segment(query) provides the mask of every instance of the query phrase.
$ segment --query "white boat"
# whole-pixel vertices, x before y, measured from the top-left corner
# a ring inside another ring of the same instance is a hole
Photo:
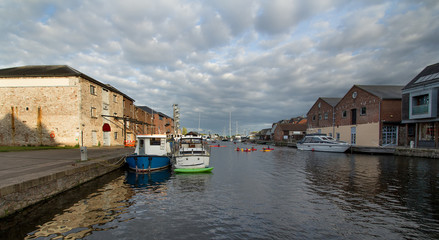
[[[174,156],[174,165],[175,169],[197,169],[208,168],[210,163],[210,148],[206,141],[203,140],[201,136],[197,135],[185,135],[180,138],[175,144],[173,158]]]
[[[342,141],[338,141],[335,139],[331,137],[327,136],[323,134],[310,134],[312,135],[307,135],[299,142],[297,142],[297,148],[300,150],[316,151],[333,152],[344,152],[349,149],[351,145],[347,143]]]

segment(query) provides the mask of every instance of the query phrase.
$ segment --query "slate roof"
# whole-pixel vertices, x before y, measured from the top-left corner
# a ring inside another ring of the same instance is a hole
[[[148,113],[152,114],[153,110],[150,108],[146,106],[136,106],[139,108]]]
[[[439,74],[435,74],[435,73],[439,73],[439,63],[435,63],[437,64],[433,64],[426,67],[416,76],[402,89],[407,89],[419,86],[424,85],[435,82],[439,82]],[[428,76],[431,75],[431,77],[425,78],[426,77]],[[420,78],[421,80],[422,81],[417,82]],[[421,79],[423,76],[424,78],[425,79]]]
[[[342,98],[330,98],[322,97],[321,99],[328,103],[330,105],[334,107],[336,106],[341,99]]]
[[[401,91],[404,86],[386,85],[353,85],[364,90],[382,99],[401,99],[402,97],[402,93]]]
[[[151,114],[155,113],[153,114],[158,114],[158,115],[163,117],[172,119],[172,118],[161,112],[156,111],[147,106],[136,106],[136,107],[141,109],[146,112]]]
[[[286,123],[282,123],[277,125],[278,128],[284,131],[306,131],[307,127],[307,125],[305,124],[298,124]]]
[[[114,92],[118,93],[131,100],[136,101],[120,91],[114,87],[108,84],[104,84],[93,78],[87,75],[82,73],[75,69],[67,65],[31,65],[27,66],[16,67],[10,68],[0,69],[0,78],[8,78],[31,77],[68,77],[72,76],[77,77],[81,77],[89,81],[106,88],[110,89]]]

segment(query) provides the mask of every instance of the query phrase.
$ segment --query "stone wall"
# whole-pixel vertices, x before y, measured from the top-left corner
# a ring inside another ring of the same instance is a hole
[[[84,165],[80,165],[72,169],[56,173],[53,174],[6,187],[0,188],[0,218],[4,217],[29,206],[72,188],[117,169],[120,167],[112,164],[120,160],[120,156],[109,161],[89,162]]]
[[[105,86],[87,80],[80,77],[52,77],[36,78],[14,78],[0,81],[0,145],[66,145],[73,146],[77,145],[92,146],[104,145],[104,133],[102,128],[104,123],[108,123],[111,127],[111,132],[106,133],[108,146],[116,146],[123,145],[123,121],[114,117],[123,117],[123,98],[121,94],[108,90],[108,99],[104,99],[103,93]],[[92,94],[89,86],[93,86],[96,91]],[[16,86],[10,85],[16,81]]]

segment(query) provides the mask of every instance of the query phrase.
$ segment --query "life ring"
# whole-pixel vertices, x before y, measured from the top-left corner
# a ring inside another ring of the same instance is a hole
[[[50,134],[51,139],[52,138],[55,138],[55,133],[52,131]]]

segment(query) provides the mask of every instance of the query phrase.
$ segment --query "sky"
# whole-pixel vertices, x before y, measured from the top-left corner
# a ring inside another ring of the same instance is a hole
[[[426,66],[439,62],[439,0],[392,1],[378,0],[214,0],[210,1],[170,0],[87,0],[67,1],[45,0],[1,0],[0,8],[0,69],[29,65],[67,65],[105,84],[110,84],[135,100],[135,105],[148,106],[171,117],[173,113],[172,104],[179,104],[182,127],[204,133],[233,134],[246,134],[266,128],[281,120],[305,115],[319,97],[342,97],[354,85],[405,85]]]

